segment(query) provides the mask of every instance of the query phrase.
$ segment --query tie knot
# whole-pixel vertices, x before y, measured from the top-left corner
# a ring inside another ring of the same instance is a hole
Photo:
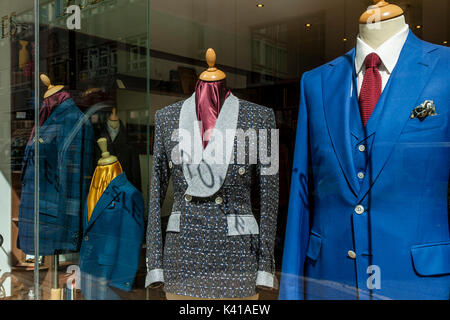
[[[372,53],[368,55],[367,55],[364,62],[366,69],[373,68],[378,68],[381,64],[381,59],[376,53]]]

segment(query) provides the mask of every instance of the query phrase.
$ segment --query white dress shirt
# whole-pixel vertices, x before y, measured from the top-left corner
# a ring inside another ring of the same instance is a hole
[[[119,126],[115,128],[112,126],[110,122],[111,120],[108,119],[107,122],[107,130],[111,138],[111,141],[114,142],[114,141],[118,135],[120,130],[120,126]]]
[[[374,53],[378,54],[382,62],[379,68],[379,70],[382,80],[382,89],[383,91],[398,61],[401,52],[409,33],[409,26],[405,25],[403,29],[385,42],[375,50],[367,44],[358,36],[357,39],[355,59],[355,70],[357,75],[358,95],[359,96],[363,81],[366,69],[364,63],[365,59],[369,54]]]

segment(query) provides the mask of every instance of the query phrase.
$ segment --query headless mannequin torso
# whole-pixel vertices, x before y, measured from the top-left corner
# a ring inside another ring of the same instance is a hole
[[[117,109],[115,106],[112,110],[112,112],[107,121],[107,122],[110,127],[114,129],[118,129],[120,126],[119,118],[117,114]]]

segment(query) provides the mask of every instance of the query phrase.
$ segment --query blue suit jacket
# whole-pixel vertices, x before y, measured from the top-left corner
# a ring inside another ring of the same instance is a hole
[[[282,272],[280,299],[450,299],[450,247],[448,201],[447,195],[449,183],[449,100],[450,49],[418,40],[410,31],[397,65],[390,78],[377,107],[382,109],[373,142],[365,178],[359,183],[354,164],[349,119],[353,108],[358,108],[355,86],[354,50],[339,58],[304,75],[301,84],[301,97]],[[434,100],[438,115],[427,117],[424,121],[409,118],[413,109],[426,100]],[[362,214],[355,213],[357,204],[366,208]],[[357,256],[352,258],[348,251],[354,251]]]
[[[80,243],[81,217],[89,185],[89,177],[92,173],[92,161],[94,133],[89,120],[78,108],[72,99],[68,99],[58,106],[40,128],[39,133],[40,156],[39,163],[39,255],[51,255],[58,251],[77,251]],[[35,254],[34,241],[34,197],[35,193],[34,182],[34,173],[36,168],[34,159],[35,149],[35,144],[33,139],[26,147],[22,171],[22,189],[19,213],[19,248],[27,254]]]
[[[119,299],[121,297],[111,287],[127,291],[131,290],[138,267],[140,252],[144,237],[144,202],[142,194],[128,181],[123,172],[111,182],[104,192],[96,205],[89,221],[87,219],[87,205],[84,212],[84,234],[80,252],[81,288],[83,295],[86,299],[101,300]]]

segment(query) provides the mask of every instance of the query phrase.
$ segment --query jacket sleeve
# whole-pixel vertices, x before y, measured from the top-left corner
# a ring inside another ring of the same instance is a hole
[[[258,163],[258,169],[260,192],[260,198],[261,204],[259,244],[258,269],[256,283],[257,286],[265,288],[278,288],[278,284],[275,273],[274,247],[275,243],[279,194],[279,141],[278,130],[276,130],[276,125],[273,110],[270,110],[269,114],[265,121],[262,131],[259,136],[260,159]]]
[[[146,244],[147,246],[147,256],[146,260],[147,268],[147,275],[145,285],[147,287],[152,284],[164,282],[163,265],[163,249],[161,223],[161,210],[163,202],[165,198],[170,176],[167,154],[165,149],[163,140],[164,136],[163,131],[163,124],[160,117],[160,112],[156,112],[155,119],[155,137],[153,153],[153,165],[151,181],[151,187],[149,205],[149,209]]]
[[[309,176],[308,172],[310,155],[309,154],[309,136],[307,104],[305,92],[305,76],[303,76],[301,83],[301,96],[296,137],[296,142],[290,192],[290,197],[284,247],[281,282],[279,297],[280,300],[302,300],[304,297],[303,287],[304,265],[309,235],[309,222],[310,218],[309,205]]]
[[[112,271],[110,286],[126,291],[130,291],[133,285],[139,263],[139,258],[145,231],[144,224],[144,202],[142,194],[136,190],[129,199],[125,199],[125,203],[127,203],[127,209],[122,211],[118,238],[119,238],[115,265]]]

